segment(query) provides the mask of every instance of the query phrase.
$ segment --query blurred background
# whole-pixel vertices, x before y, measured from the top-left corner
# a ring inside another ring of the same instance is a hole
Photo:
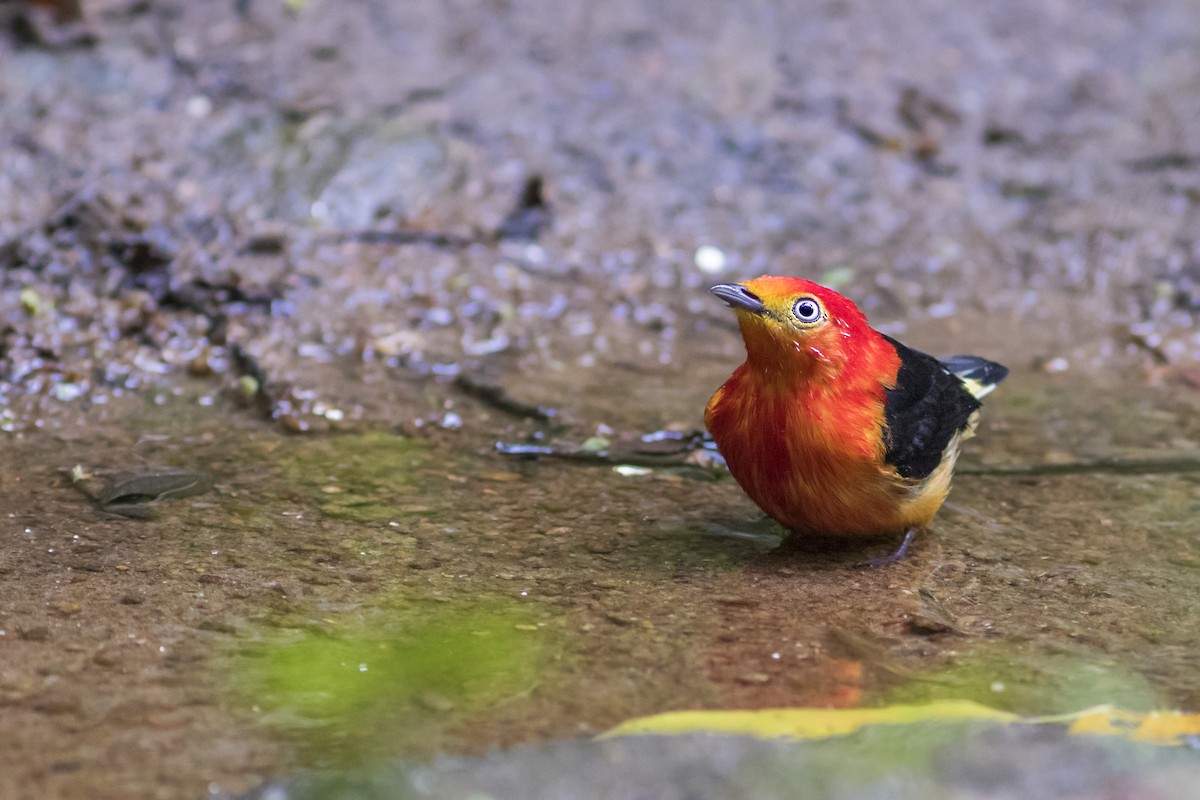
[[[1200,6],[1192,0],[816,1],[554,3],[546,0],[91,0],[0,3],[0,497],[9,522],[0,551],[0,701],[11,746],[0,751],[0,796],[184,796],[249,787],[288,770],[366,757],[427,756],[594,734],[629,717],[670,709],[880,705],[893,700],[972,696],[1020,713],[1072,710],[1091,702],[1188,709],[1200,701],[1194,665],[1200,440]],[[679,447],[661,470],[643,444],[693,442],[707,398],[743,357],[735,324],[707,287],[766,273],[811,277],[852,297],[881,330],[938,355],[969,351],[1011,365],[928,547],[879,580],[822,555],[784,557],[737,487]],[[605,454],[637,444],[596,465],[505,459],[496,442]],[[179,493],[150,519],[113,518],[109,501]],[[85,495],[72,487],[134,471],[136,480]],[[917,675],[959,668],[937,691]],[[1098,463],[1127,465],[1122,474],[1088,472]]]
[[[712,282],[775,272],[818,278],[848,293],[890,333],[930,317],[972,329],[987,317],[1009,324],[986,339],[994,355],[998,339],[1026,337],[1013,351],[1050,361],[1074,349],[1093,366],[1133,346],[1154,362],[1194,362],[1198,346],[1191,320],[1200,301],[1197,10],[1187,1],[883,5],[857,2],[715,4],[626,2],[565,8],[533,2],[405,3],[242,2],[191,4],[112,2],[27,4],[4,2],[0,207],[8,392],[45,392],[64,370],[85,396],[128,380],[163,382],[187,368],[236,375],[227,348],[236,343],[261,360],[271,379],[330,393],[330,362],[425,366],[499,356],[532,371],[630,361],[650,370],[680,364],[679,348],[721,313],[702,291]],[[523,226],[504,226],[531,180],[549,213]]]

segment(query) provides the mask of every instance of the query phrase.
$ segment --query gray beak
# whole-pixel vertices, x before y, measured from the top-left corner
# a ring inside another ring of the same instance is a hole
[[[730,307],[758,314],[763,313],[765,308],[759,297],[740,284],[718,284],[709,289],[710,293],[725,301]]]

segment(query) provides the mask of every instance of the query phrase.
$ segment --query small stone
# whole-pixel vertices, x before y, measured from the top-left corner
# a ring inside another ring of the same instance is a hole
[[[1055,357],[1046,361],[1043,366],[1043,370],[1048,373],[1059,373],[1067,371],[1070,367],[1068,360],[1063,357]]]
[[[617,474],[626,477],[638,477],[647,476],[653,474],[653,470],[649,468],[631,465],[616,465],[613,469]]]
[[[210,376],[214,371],[207,352],[197,356],[188,362],[187,369],[188,373],[195,377],[205,377]]]
[[[92,657],[92,662],[98,666],[109,668],[116,666],[120,660],[116,653],[106,650],[100,650]]]
[[[493,482],[512,482],[521,480],[522,476],[518,473],[504,472],[487,472],[480,475],[480,479]]]
[[[718,596],[713,598],[715,602],[721,605],[733,607],[744,607],[751,608],[758,607],[761,603],[756,599],[747,597],[733,596]]]
[[[52,390],[55,398],[61,402],[69,402],[79,398],[85,393],[85,389],[77,383],[57,383]]]
[[[440,713],[445,713],[454,709],[454,702],[449,698],[439,693],[431,691],[426,691],[417,696],[417,703],[428,710]]]
[[[213,108],[213,103],[207,96],[201,95],[194,95],[185,101],[185,113],[190,117],[194,119],[204,119],[211,115]]]
[[[50,629],[46,626],[30,626],[28,627],[18,627],[17,632],[23,640],[40,642],[47,641],[50,637]]]
[[[728,263],[727,255],[717,247],[709,245],[703,245],[696,249],[694,256],[694,262],[697,268],[702,272],[710,275],[717,274],[724,271]]]
[[[30,287],[20,290],[19,301],[23,309],[31,316],[36,316],[46,308],[46,303],[38,292]]]
[[[279,422],[284,431],[290,433],[303,433],[308,432],[310,427],[308,423],[295,414],[284,414],[279,417]]]
[[[36,700],[32,703],[33,709],[39,712],[52,715],[77,714],[82,711],[82,704],[78,697],[59,695],[51,693]]]
[[[764,684],[770,681],[770,677],[767,673],[756,672],[754,673],[748,673],[737,677],[737,682],[748,685],[759,685]]]

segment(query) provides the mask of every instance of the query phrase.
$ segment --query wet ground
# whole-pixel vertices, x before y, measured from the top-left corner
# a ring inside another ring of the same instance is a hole
[[[1033,716],[1110,703],[1133,709],[1200,709],[1195,601],[1200,583],[1200,95],[1200,10],[1188,1],[1011,3],[994,9],[928,0],[892,11],[867,3],[713,5],[617,3],[586,11],[538,3],[150,3],[85,3],[82,35],[17,2],[0,3],[0,312],[1,509],[7,517],[0,562],[0,797],[182,797],[246,790],[304,768],[376,768],[493,751],[484,761],[434,761],[423,781],[450,796],[494,768],[541,786],[539,769],[604,775],[625,745],[580,742],[629,718],[668,710],[873,705],[960,697]],[[787,545],[729,479],[699,460],[631,451],[644,432],[698,430],[705,400],[741,359],[736,330],[706,286],[770,271],[813,276],[846,292],[886,331],[932,353],[975,352],[1013,367],[966,451],[950,502],[907,559],[881,570],[855,566],[890,543],[855,550]],[[213,489],[122,509],[96,501],[108,478],[170,468],[212,478]],[[723,763],[706,790],[791,754],[684,739],[663,749],[664,764]],[[1048,785],[1092,791],[1071,778],[1112,757],[1081,745],[1061,762],[1019,736],[993,752],[1043,753]],[[624,454],[602,462],[504,457],[495,442],[604,448]],[[1130,758],[1135,778],[1197,765]]]

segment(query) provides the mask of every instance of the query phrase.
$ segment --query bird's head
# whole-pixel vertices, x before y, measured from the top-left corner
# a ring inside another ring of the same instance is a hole
[[[817,371],[835,374],[841,371],[860,349],[870,345],[871,331],[864,316],[853,302],[832,290],[804,279],[778,276],[763,276],[736,284],[718,284],[709,291],[735,309],[751,366],[764,372],[802,375]]]

